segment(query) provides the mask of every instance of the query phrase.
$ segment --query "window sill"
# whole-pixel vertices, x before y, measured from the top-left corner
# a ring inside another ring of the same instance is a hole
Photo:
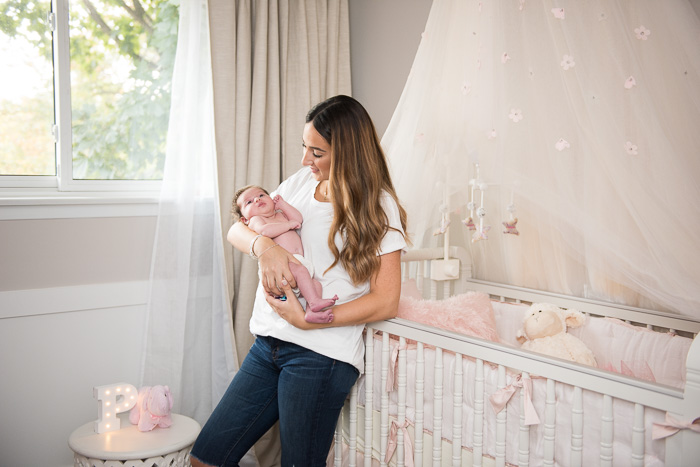
[[[47,190],[35,189],[30,191],[20,190],[0,190],[0,220],[58,219],[73,218],[157,216],[159,193],[151,192],[121,192],[117,193],[95,192],[58,192],[54,190]]]

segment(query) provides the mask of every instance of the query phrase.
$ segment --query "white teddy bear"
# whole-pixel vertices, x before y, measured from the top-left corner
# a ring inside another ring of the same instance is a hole
[[[566,332],[567,327],[571,328],[581,326],[584,322],[584,316],[581,312],[572,309],[564,310],[552,304],[546,303],[533,303],[524,318],[523,329],[519,330],[516,337],[524,349],[580,363],[592,366],[598,366],[591,350],[578,338]]]

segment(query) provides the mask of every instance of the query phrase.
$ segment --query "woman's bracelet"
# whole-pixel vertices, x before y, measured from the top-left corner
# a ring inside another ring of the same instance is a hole
[[[255,254],[254,247],[255,244],[258,239],[264,235],[258,234],[252,240],[250,244],[249,251],[249,256],[254,259],[257,259],[259,256]]]
[[[258,259],[268,251],[272,249],[273,248],[278,246],[279,245],[275,243],[275,244],[269,247],[262,252],[258,255],[257,256]]]

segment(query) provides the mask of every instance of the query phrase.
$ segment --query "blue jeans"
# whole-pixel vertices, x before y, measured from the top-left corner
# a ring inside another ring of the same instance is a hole
[[[282,451],[282,465],[301,467],[325,466],[339,415],[346,398],[360,373],[353,365],[332,359],[294,344],[269,337],[257,337],[250,351],[223,397],[204,426],[193,447],[191,456],[206,464],[217,466],[237,466],[239,461],[260,437],[279,419]]]

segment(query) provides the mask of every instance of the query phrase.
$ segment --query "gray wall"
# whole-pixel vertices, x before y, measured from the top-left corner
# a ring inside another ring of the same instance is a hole
[[[0,291],[31,289],[141,280],[147,280],[149,276],[153,238],[155,230],[155,218],[151,216],[135,217],[60,218],[9,220],[0,220]],[[54,215],[47,211],[46,216]]]
[[[351,47],[352,87],[353,96],[363,104],[373,118],[378,133],[381,138],[389,123],[402,92],[420,42],[432,3],[432,0],[349,0]]]

